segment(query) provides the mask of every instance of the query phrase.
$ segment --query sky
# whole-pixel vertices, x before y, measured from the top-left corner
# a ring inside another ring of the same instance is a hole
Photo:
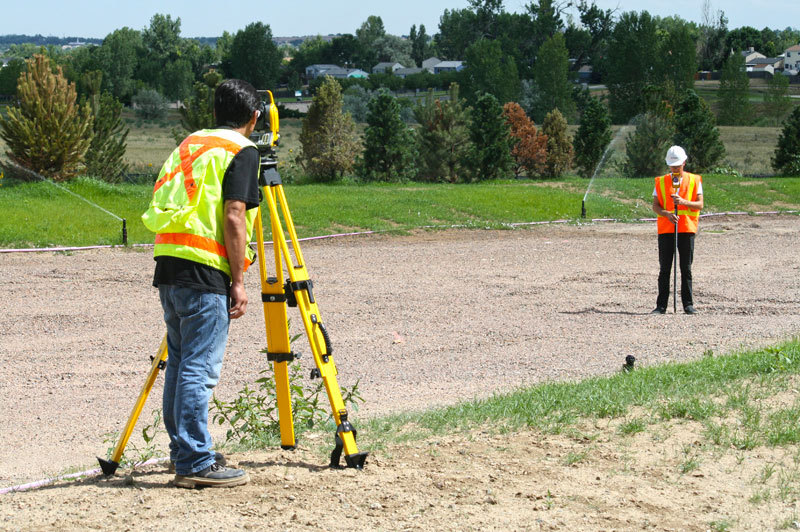
[[[14,2],[4,7],[0,16],[0,34],[19,34],[70,37],[102,38],[115,30],[126,26],[140,30],[148,26],[151,17],[158,12],[181,18],[181,37],[216,37],[226,31],[233,33],[256,21],[269,24],[275,37],[353,33],[371,15],[381,16],[388,34],[407,35],[412,24],[424,24],[429,35],[437,33],[439,18],[445,9],[460,9],[468,6],[467,0],[399,0],[377,2],[344,0],[324,0],[252,1],[228,0],[219,3],[196,0],[140,0],[120,2],[93,0],[38,0],[33,4]],[[800,29],[800,0],[771,0],[757,4],[751,0],[711,0],[712,13],[722,9],[729,20],[728,29],[749,25],[759,29],[765,28],[782,29],[788,26]],[[594,0],[601,9],[615,9],[619,12],[648,10],[652,15],[664,16],[677,15],[684,19],[698,22],[702,20],[703,0],[672,0],[668,2],[637,0]],[[506,11],[523,12],[529,1],[505,0]]]

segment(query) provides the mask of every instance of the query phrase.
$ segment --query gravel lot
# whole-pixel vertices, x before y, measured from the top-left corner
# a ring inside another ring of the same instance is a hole
[[[548,225],[510,231],[457,231],[422,233],[409,236],[364,236],[303,243],[303,250],[315,287],[315,294],[333,342],[340,383],[349,386],[357,381],[366,402],[354,418],[415,409],[450,403],[548,379],[572,379],[618,371],[625,356],[632,353],[642,365],[697,358],[709,349],[719,353],[776,342],[800,333],[800,299],[799,218],[795,216],[704,218],[697,241],[694,271],[697,315],[671,314],[651,317],[656,295],[657,257],[655,224]],[[105,434],[122,429],[164,332],[156,290],[150,285],[153,266],[151,251],[115,249],[66,253],[0,254],[0,277],[3,289],[0,311],[0,488],[63,473],[96,467],[95,456],[106,454]],[[218,395],[229,400],[267,364],[259,350],[266,346],[257,271],[246,274],[251,303],[247,316],[233,323]],[[162,379],[158,379],[144,413],[159,407]],[[301,360],[310,369],[310,355]]]

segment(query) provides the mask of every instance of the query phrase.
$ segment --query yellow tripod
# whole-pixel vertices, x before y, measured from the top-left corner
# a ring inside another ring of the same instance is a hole
[[[311,376],[322,378],[329,400],[336,429],[330,467],[340,467],[341,451],[345,451],[345,466],[361,470],[369,453],[357,451],[356,431],[350,422],[337,380],[337,372],[332,355],[332,346],[313,293],[313,284],[307,271],[277,167],[276,147],[279,139],[279,124],[278,113],[271,91],[264,91],[270,103],[263,103],[258,129],[268,129],[267,133],[257,136],[260,157],[259,182],[269,211],[274,256],[275,276],[268,277],[261,206],[254,223],[267,339],[267,360],[273,363],[282,449],[294,449],[296,444],[291,403],[288,364],[300,356],[291,351],[287,311],[287,307],[295,307],[299,309],[316,367]],[[166,366],[167,348],[165,335],[157,356],[153,360],[150,372],[112,454],[111,461],[98,458],[104,475],[111,475],[116,471],[127,443],[159,371]],[[285,279],[283,268],[285,264],[289,279]],[[294,252],[294,261],[290,252],[289,241]],[[287,242],[284,224],[289,237]]]

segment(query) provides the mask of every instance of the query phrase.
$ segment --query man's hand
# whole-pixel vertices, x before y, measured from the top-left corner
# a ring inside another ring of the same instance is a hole
[[[236,319],[241,317],[245,314],[248,301],[247,295],[243,283],[232,283],[230,290],[230,304],[229,315],[231,319]]]
[[[672,194],[671,196],[673,201],[675,205],[684,206],[688,205],[689,202],[688,202],[683,198],[677,194]]]

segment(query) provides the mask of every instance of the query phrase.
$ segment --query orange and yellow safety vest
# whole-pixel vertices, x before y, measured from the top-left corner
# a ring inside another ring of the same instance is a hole
[[[671,196],[674,192],[671,173],[655,178],[655,185],[656,195],[662,207],[669,212],[674,212],[675,205]],[[698,228],[699,216],[700,211],[683,206],[679,206],[678,213],[678,233],[696,233]],[[702,176],[684,172],[678,191],[679,196],[690,201],[696,201],[698,190],[702,182]],[[658,216],[657,220],[658,234],[674,233],[675,225],[665,216]]]
[[[156,181],[150,206],[142,216],[143,223],[150,230],[156,233],[154,256],[171,256],[194,261],[220,270],[230,276],[231,272],[224,240],[224,205],[222,181],[226,171],[232,160],[243,148],[256,145],[236,131],[225,129],[200,130],[187,137],[165,162]],[[253,225],[258,209],[248,209],[246,213],[247,242],[251,242]],[[255,254],[247,245],[245,269],[253,262]]]

